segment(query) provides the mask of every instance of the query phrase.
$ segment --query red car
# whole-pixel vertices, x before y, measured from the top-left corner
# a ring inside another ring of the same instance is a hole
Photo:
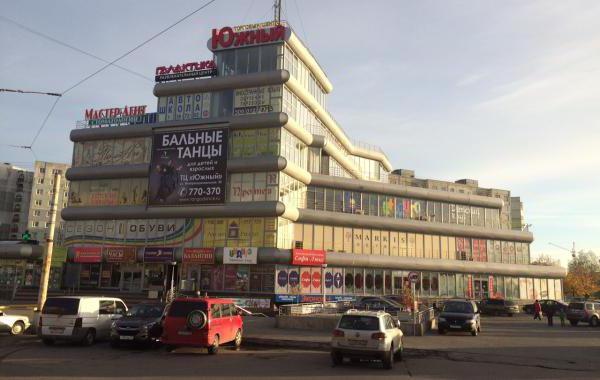
[[[209,354],[217,354],[220,345],[229,342],[234,342],[236,349],[240,346],[242,341],[243,321],[231,299],[207,298],[176,298],[167,308],[163,322],[163,329],[161,341],[169,352],[180,346],[196,347],[206,347]]]

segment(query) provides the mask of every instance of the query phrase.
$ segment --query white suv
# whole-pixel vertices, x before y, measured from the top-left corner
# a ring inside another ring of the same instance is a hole
[[[341,317],[333,334],[331,345],[331,355],[334,366],[342,364],[344,356],[356,360],[365,358],[382,360],[384,367],[388,369],[392,369],[395,359],[402,360],[403,336],[399,322],[394,322],[390,314],[380,311],[363,311],[349,310]]]

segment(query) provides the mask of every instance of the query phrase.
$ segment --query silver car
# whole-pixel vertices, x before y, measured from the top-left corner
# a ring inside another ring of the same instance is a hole
[[[390,314],[380,311],[365,311],[349,310],[341,317],[333,334],[331,344],[331,355],[334,366],[342,364],[345,357],[355,360],[363,359],[374,359],[381,360],[385,368],[392,369],[395,360],[402,360],[403,336],[399,322],[394,322]]]

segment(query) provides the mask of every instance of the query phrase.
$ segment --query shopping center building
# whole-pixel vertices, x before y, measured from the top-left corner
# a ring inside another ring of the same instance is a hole
[[[211,294],[280,302],[302,302],[321,298],[338,299],[374,294],[400,294],[413,277],[420,298],[474,297],[503,297],[511,299],[562,298],[564,268],[530,265],[530,246],[534,236],[526,230],[512,228],[510,191],[480,188],[475,180],[461,180],[454,182],[418,179],[411,170],[395,170],[385,154],[378,148],[352,141],[327,110],[327,99],[333,87],[313,55],[293,31],[284,24],[266,23],[213,30],[208,44],[213,60],[158,67],[154,94],[157,98],[157,114],[146,113],[146,106],[86,110],[86,120],[70,133],[74,146],[72,168],[67,171],[70,187],[68,207],[62,211],[64,243],[69,249],[66,278],[69,287],[113,289],[124,291],[154,291],[186,279],[185,285]]]

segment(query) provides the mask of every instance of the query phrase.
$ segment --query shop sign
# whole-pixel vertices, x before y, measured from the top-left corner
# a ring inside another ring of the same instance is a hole
[[[291,270],[289,273],[288,281],[290,286],[293,288],[297,287],[299,285],[300,281],[300,276],[297,270]]]
[[[79,263],[100,263],[102,260],[102,247],[77,247],[73,249],[75,253],[74,262]]]
[[[155,82],[164,82],[176,80],[196,78],[202,77],[215,76],[217,73],[216,65],[214,60],[205,60],[207,61],[192,62],[181,64],[177,64],[176,66],[170,65],[169,67],[161,66],[156,68],[155,77]]]
[[[311,276],[312,278],[312,285],[313,289],[316,288],[320,288],[321,284],[321,275],[320,271],[318,272],[313,272]]]
[[[154,135],[153,150],[149,180],[149,205],[183,205],[216,204],[225,202],[225,197],[227,158],[228,130],[224,128],[211,128],[172,132],[158,133]]]
[[[303,271],[301,275],[301,279],[302,287],[305,289],[310,288],[311,282],[311,272],[309,271]]]
[[[271,306],[271,300],[267,298],[230,298],[235,305],[243,308],[264,309],[269,309]]]
[[[288,283],[288,279],[289,277],[287,272],[284,268],[283,270],[279,270],[277,274],[277,283],[279,287],[286,287]]]
[[[213,29],[212,32],[211,44],[212,50],[223,49],[244,46],[249,46],[275,42],[280,41],[284,41],[286,32],[285,26],[279,24],[269,27],[252,28],[252,30],[246,30],[246,28],[253,26],[228,27],[224,27],[220,29]]]
[[[492,298],[495,296],[494,291],[494,278],[493,276],[489,276],[488,279],[488,287],[489,297]]]
[[[318,302],[322,302],[324,296],[320,295],[296,295],[280,294],[276,294],[275,297],[275,302],[280,303],[303,303]],[[341,295],[326,295],[326,300],[329,302],[350,302],[355,301],[357,297],[353,296]]]
[[[268,113],[280,108],[282,86],[268,86],[248,88],[238,89],[234,90],[234,96],[233,115],[235,116],[239,115],[256,114]]]
[[[136,261],[136,257],[137,249],[133,247],[104,247],[104,253],[105,261],[109,263],[132,263]]]
[[[157,263],[165,263],[174,261],[174,248],[170,247],[146,247],[144,250],[143,261],[150,263],[154,262]]]
[[[469,298],[473,298],[473,286],[472,275],[467,275],[467,297]]]
[[[275,302],[280,303],[298,303],[299,297],[298,295],[278,294],[275,297]]]
[[[54,247],[53,249],[51,262],[51,266],[55,267],[59,267],[63,265],[66,261],[67,257],[67,248],[65,247]]]
[[[294,249],[293,249],[292,252],[292,265],[311,266],[322,266],[326,261],[326,252],[323,250]]]
[[[126,106],[122,108],[90,109],[85,109],[85,120],[82,125],[78,125],[78,127],[84,126],[87,127],[95,127],[112,126],[149,123],[155,123],[157,118],[157,113],[146,113],[147,105],[140,105],[138,106]]]
[[[343,276],[341,272],[336,272],[333,276],[333,283],[336,289],[341,289],[343,285]]]
[[[214,264],[215,260],[214,252],[214,248],[184,248],[183,255],[183,263],[206,264]]]
[[[257,264],[257,257],[258,247],[251,247],[241,248],[237,247],[233,248],[229,247],[225,247],[223,255],[223,264]]]

